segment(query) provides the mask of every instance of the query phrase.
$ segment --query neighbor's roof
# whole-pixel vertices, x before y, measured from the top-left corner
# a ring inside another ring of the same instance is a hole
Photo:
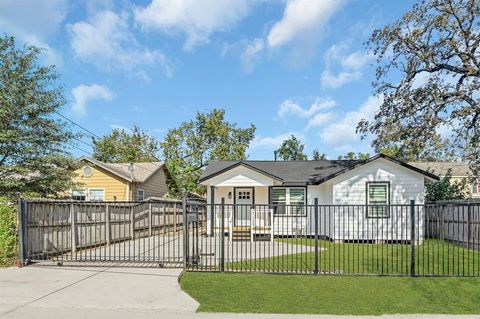
[[[133,163],[133,168],[132,175],[129,169],[131,163],[107,163],[103,162],[84,156],[79,159],[80,160],[87,161],[104,169],[128,181],[142,183],[152,176],[153,174],[164,166],[164,162],[159,161],[157,162],[143,162]]]
[[[465,177],[470,176],[474,176],[468,164],[461,162],[410,162],[409,164],[423,170],[428,171],[440,176],[445,176],[450,169],[451,171],[451,176]]]
[[[407,164],[394,159],[383,154],[379,154],[367,160],[331,160],[309,161],[252,161],[248,160],[242,161],[211,161],[201,177],[200,182],[205,181],[223,173],[238,166],[243,166],[268,176],[279,181],[284,185],[315,185],[320,184],[343,173],[370,162],[379,158],[383,158],[396,163],[433,179],[439,179],[436,175],[430,173]]]

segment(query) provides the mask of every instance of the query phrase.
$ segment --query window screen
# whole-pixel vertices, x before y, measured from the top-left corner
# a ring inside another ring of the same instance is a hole
[[[389,217],[388,207],[387,206],[389,203],[389,187],[388,183],[367,183],[367,197],[368,213],[367,217],[376,218],[382,218]]]
[[[103,201],[104,199],[104,190],[102,189],[91,189],[89,192],[89,200],[92,201]]]

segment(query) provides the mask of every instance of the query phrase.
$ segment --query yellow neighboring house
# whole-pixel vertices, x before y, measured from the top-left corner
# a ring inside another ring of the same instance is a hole
[[[72,199],[76,200],[97,201],[140,201],[152,197],[164,197],[168,190],[167,181],[169,178],[169,173],[164,162],[126,163],[106,163],[87,157],[82,157],[78,160],[83,164],[77,169],[75,180],[81,185],[76,189],[72,190],[70,194]]]
[[[411,162],[409,164],[423,170],[428,171],[436,175],[441,177],[445,177],[450,169],[451,182],[459,181],[458,182],[466,181],[465,191],[473,198],[480,198],[480,184],[477,179],[473,178],[473,173],[470,168],[468,164],[461,162]]]

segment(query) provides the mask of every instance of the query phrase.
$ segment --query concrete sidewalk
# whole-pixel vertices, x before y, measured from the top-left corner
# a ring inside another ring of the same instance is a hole
[[[247,314],[195,313],[198,303],[180,289],[178,278],[181,271],[177,269],[164,269],[152,268],[148,269],[130,268],[100,268],[42,267],[29,266],[24,268],[0,268],[0,318],[66,318],[70,319],[83,318],[110,318],[119,319],[144,318],[181,319],[192,318],[205,319],[209,318],[246,319],[262,318],[269,319],[292,319],[307,318],[311,319],[344,318],[354,318],[350,316],[310,315]],[[364,318],[446,318],[479,318],[480,316],[418,315],[395,315],[378,317],[360,317]]]

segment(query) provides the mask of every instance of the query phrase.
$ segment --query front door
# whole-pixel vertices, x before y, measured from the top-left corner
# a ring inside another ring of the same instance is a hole
[[[250,226],[251,211],[253,202],[253,188],[235,188],[235,211],[234,226]]]

